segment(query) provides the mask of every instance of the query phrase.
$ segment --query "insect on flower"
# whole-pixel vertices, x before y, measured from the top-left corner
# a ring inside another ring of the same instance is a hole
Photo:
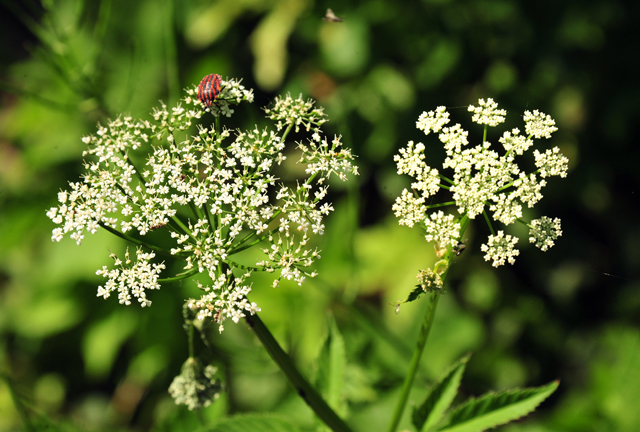
[[[211,107],[212,103],[218,96],[221,90],[221,76],[218,74],[211,74],[204,77],[199,84],[197,96],[200,101],[207,107]]]
[[[324,21],[329,22],[342,22],[343,20],[335,15],[333,11],[331,9],[327,9],[326,15],[323,18]]]
[[[466,246],[466,245],[464,242],[460,241],[454,248],[453,246],[453,250],[456,254],[456,256],[460,256],[463,251],[465,250]]]

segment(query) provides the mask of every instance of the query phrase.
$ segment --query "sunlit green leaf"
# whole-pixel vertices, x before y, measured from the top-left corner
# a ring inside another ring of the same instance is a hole
[[[467,355],[453,365],[451,369],[431,390],[428,396],[422,404],[414,408],[412,416],[412,421],[415,427],[419,430],[431,428],[441,420],[445,411],[447,410],[454,399],[467,363],[471,355]]]
[[[236,416],[223,421],[211,428],[205,430],[209,432],[245,432],[249,431],[254,432],[297,432],[299,429],[286,420],[279,417],[255,414],[249,415]]]
[[[472,399],[457,407],[451,415],[449,422],[440,432],[479,432],[517,419],[531,412],[544,400],[554,392],[559,384],[557,380],[544,386],[519,390],[510,390],[497,393],[488,393],[476,399]]]

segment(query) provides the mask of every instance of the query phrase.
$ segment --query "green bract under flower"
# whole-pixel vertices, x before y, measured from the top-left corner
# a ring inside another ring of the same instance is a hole
[[[205,108],[195,96],[195,87],[188,89],[187,94],[177,106],[170,109],[163,104],[152,112],[153,120],[136,120],[130,117],[120,117],[98,128],[97,134],[82,138],[88,146],[83,182],[70,183],[70,190],[58,193],[59,205],[46,213],[59,226],[53,230],[52,240],[59,241],[67,234],[80,245],[86,232],[94,233],[101,227],[139,246],[134,263],[127,254],[124,264],[116,258],[116,270],[105,267],[97,272],[109,280],[98,291],[98,296],[106,298],[116,290],[121,304],[129,304],[134,296],[143,307],[152,304],[145,294],[145,289],[158,289],[164,280],[157,278],[164,265],[150,262],[159,254],[173,255],[184,259],[184,272],[170,279],[175,280],[206,272],[211,284],[198,284],[205,294],[188,305],[197,309],[200,320],[210,316],[221,325],[227,317],[237,322],[246,312],[253,313],[261,309],[246,299],[252,285],[246,282],[252,271],[275,272],[274,286],[283,278],[302,284],[306,278],[316,275],[308,269],[319,256],[319,252],[308,245],[310,237],[324,233],[324,219],[333,209],[330,203],[324,201],[328,187],[324,182],[332,174],[345,181],[347,173],[358,174],[350,150],[342,148],[339,136],[329,139],[323,135],[320,126],[327,121],[325,114],[310,101],[285,97],[276,99],[272,108],[266,110],[268,118],[276,122],[273,128],[241,130],[218,129],[197,124],[205,112],[211,112],[219,125],[220,116],[232,116],[232,105],[253,101],[253,95],[236,80],[222,80],[220,93],[210,108]],[[302,128],[310,134],[306,143],[299,143],[300,162],[306,166],[307,177],[299,180],[295,186],[282,184],[273,174],[273,169],[285,160],[286,138],[290,131]],[[241,265],[233,260],[233,255],[254,246],[261,247],[265,257],[252,265]],[[164,233],[173,246],[167,251],[145,240],[145,236],[153,231]]]
[[[411,190],[405,189],[397,199],[393,207],[400,224],[410,226],[418,225],[425,230],[427,241],[434,241],[440,256],[450,261],[455,246],[462,240],[461,221],[483,215],[488,224],[491,234],[486,244],[480,246],[486,260],[492,260],[493,267],[502,265],[506,262],[513,263],[520,252],[515,248],[518,238],[500,231],[495,233],[491,220],[509,225],[517,221],[527,225],[530,229],[530,241],[545,252],[561,234],[560,220],[544,217],[529,223],[522,219],[523,206],[532,207],[542,198],[541,190],[546,184],[546,178],[553,176],[565,177],[569,163],[556,146],[543,152],[533,151],[536,172],[526,173],[519,167],[517,157],[523,155],[534,144],[533,139],[549,138],[557,129],[551,117],[536,110],[532,112],[526,111],[523,118],[526,136],[520,135],[519,128],[505,132],[498,140],[502,148],[494,149],[494,145],[485,140],[488,127],[494,127],[505,121],[506,111],[500,109],[492,99],[481,99],[478,106],[470,106],[469,111],[473,113],[472,121],[484,126],[484,141],[474,146],[469,146],[468,133],[459,124],[448,126],[450,116],[444,106],[422,114],[415,125],[426,134],[437,133],[447,155],[441,170],[429,166],[425,161],[425,145],[411,141],[395,157],[399,174],[407,174],[416,179],[411,186]],[[443,188],[451,193],[452,201],[435,203],[432,197]],[[446,214],[439,209],[447,205],[456,206],[457,214]],[[435,291],[427,288],[438,284],[421,283],[425,290]],[[435,278],[425,278],[422,272],[418,278],[430,281]],[[445,169],[452,171],[452,175],[443,175]]]

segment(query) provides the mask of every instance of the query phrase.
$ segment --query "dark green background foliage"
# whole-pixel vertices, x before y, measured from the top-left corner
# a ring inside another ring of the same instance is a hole
[[[345,383],[349,420],[356,430],[373,431],[387,424],[413,345],[424,301],[403,305],[398,316],[390,305],[410,293],[418,270],[432,265],[435,255],[418,231],[398,226],[390,207],[409,179],[397,177],[392,157],[409,140],[424,141],[434,167],[443,156],[437,139],[414,129],[419,113],[445,104],[477,143],[481,130],[473,129],[464,106],[490,96],[509,112],[506,125],[488,136],[494,143],[506,128],[520,127],[524,109],[538,109],[552,115],[559,128],[552,141],[539,141],[542,150],[556,144],[571,160],[567,179],[550,178],[543,201],[525,217],[561,217],[564,234],[547,254],[521,241],[522,252],[515,265],[492,269],[478,250],[488,231],[478,219],[447,282],[450,289],[441,301],[412,400],[422,399],[428,385],[466,352],[473,351],[463,383],[463,396],[561,379],[560,389],[527,421],[500,429],[524,431],[637,431],[640,427],[640,320],[638,176],[640,95],[638,59],[639,2],[607,0],[576,1],[444,0],[314,2],[310,0],[190,0],[4,1],[0,7],[1,104],[0,109],[0,371],[12,384],[0,383],[0,430],[22,430],[25,420],[13,402],[10,387],[17,392],[33,426],[54,423],[63,430],[193,430],[201,425],[196,415],[172,404],[166,389],[188,354],[181,319],[182,300],[198,294],[191,283],[168,285],[151,295],[152,308],[126,307],[96,297],[97,269],[109,262],[109,249],[122,253],[125,245],[103,231],[87,238],[80,248],[67,239],[56,245],[49,240],[53,225],[44,212],[56,203],[56,193],[81,173],[82,136],[121,112],[146,119],[158,100],[176,103],[182,90],[210,72],[241,79],[256,91],[256,106],[240,107],[230,126],[242,127],[264,122],[258,109],[285,92],[315,98],[329,115],[328,134],[340,134],[357,155],[362,175],[346,185],[332,184],[331,198],[337,211],[328,219],[317,278],[301,286],[284,284],[275,290],[257,276],[252,297],[263,309],[261,316],[306,375],[314,376],[315,362],[333,317],[342,335],[348,360]],[[206,421],[251,410],[282,413],[305,427],[313,427],[314,418],[258,344],[245,323],[227,325],[223,336],[211,330],[212,352],[199,348],[226,375],[228,394],[201,414]],[[326,23],[320,19],[330,6],[344,23]],[[526,237],[518,227],[506,231]]]

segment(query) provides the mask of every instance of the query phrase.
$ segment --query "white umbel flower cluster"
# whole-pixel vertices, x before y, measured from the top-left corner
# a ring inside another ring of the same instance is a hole
[[[492,266],[497,267],[503,265],[507,261],[511,264],[515,264],[515,257],[519,255],[519,250],[515,249],[515,246],[518,241],[518,238],[510,235],[505,235],[501,229],[496,235],[490,235],[487,243],[481,245],[481,251],[486,252],[484,257],[485,261],[493,260]]]
[[[163,104],[153,111],[151,121],[120,117],[98,128],[97,134],[82,138],[87,147],[84,178],[58,194],[59,205],[46,213],[58,226],[53,231],[52,240],[59,241],[67,235],[80,245],[85,235],[104,228],[138,246],[137,260],[132,264],[127,256],[124,264],[116,258],[116,269],[103,268],[97,272],[109,280],[99,289],[98,295],[105,298],[117,290],[121,304],[129,304],[134,296],[142,306],[151,305],[144,290],[157,289],[164,280],[157,277],[165,265],[151,263],[158,253],[184,260],[184,272],[168,279],[172,281],[202,273],[208,275],[211,285],[200,285],[205,295],[189,304],[200,309],[199,319],[210,317],[220,324],[228,318],[236,322],[246,314],[261,310],[246,298],[252,288],[245,280],[253,270],[275,273],[275,285],[282,278],[300,283],[316,274],[308,269],[320,255],[308,243],[312,236],[324,233],[324,218],[334,209],[326,200],[328,178],[333,174],[342,180],[357,172],[350,150],[343,148],[339,137],[326,138],[319,127],[327,120],[321,108],[316,108],[312,101],[287,97],[277,99],[266,115],[275,122],[274,127],[234,131],[201,124],[200,120],[207,111],[218,119],[233,114],[232,105],[253,101],[253,93],[234,79],[221,81],[221,91],[211,107],[205,108],[197,98],[195,86],[186,90],[187,95],[177,106],[170,108]],[[307,176],[294,184],[281,184],[272,171],[286,159],[285,150],[288,132],[300,129],[309,133],[308,141],[297,146]],[[254,246],[264,251],[264,257],[256,262],[240,264],[234,260],[234,255]],[[153,232],[156,243],[144,237]],[[157,240],[161,234],[166,238],[163,242]]]
[[[544,252],[554,245],[554,241],[560,236],[562,235],[561,227],[559,218],[550,219],[544,215],[542,218],[532,221],[530,227],[530,237],[529,239],[531,243],[535,243],[535,246],[539,248]]]
[[[543,152],[533,151],[536,172],[525,173],[518,164],[518,157],[523,155],[534,145],[534,139],[549,138],[557,129],[551,117],[536,110],[524,113],[524,136],[517,128],[506,132],[497,140],[503,149],[495,148],[490,141],[483,141],[473,146],[469,145],[468,134],[459,124],[448,126],[451,117],[444,107],[438,107],[435,111],[423,112],[415,125],[426,134],[436,133],[446,152],[446,158],[441,168],[451,170],[453,175],[445,175],[443,171],[432,167],[425,162],[425,144],[411,141],[395,156],[398,174],[406,174],[417,180],[411,184],[411,190],[405,189],[396,200],[393,209],[401,225],[413,226],[418,225],[425,230],[427,241],[433,241],[446,259],[450,260],[462,239],[463,221],[483,215],[492,234],[481,248],[494,267],[513,262],[520,252],[516,249],[518,239],[501,231],[495,232],[491,220],[509,225],[517,221],[528,225],[531,230],[531,242],[544,251],[548,249],[561,234],[560,221],[544,217],[529,224],[522,219],[524,206],[531,208],[542,198],[541,190],[547,183],[546,178],[553,176],[565,177],[568,169],[568,161],[556,147]],[[473,122],[484,126],[484,139],[486,140],[487,130],[504,122],[507,112],[491,99],[480,99],[477,106],[469,106]],[[441,189],[449,190],[454,201],[436,204],[432,198]],[[455,205],[457,212],[448,214],[439,209],[448,204]]]
[[[109,298],[113,291],[118,291],[119,304],[131,305],[131,295],[133,295],[143,307],[151,305],[151,301],[146,298],[146,290],[160,289],[160,285],[158,282],[160,272],[165,269],[164,263],[152,263],[151,261],[155,256],[154,252],[146,253],[140,248],[138,248],[136,262],[132,265],[128,249],[125,254],[125,266],[122,262],[114,253],[110,255],[115,261],[116,268],[109,270],[107,266],[103,266],[103,268],[96,271],[96,274],[104,277],[108,279],[107,283],[103,286],[98,286],[97,297]]]

